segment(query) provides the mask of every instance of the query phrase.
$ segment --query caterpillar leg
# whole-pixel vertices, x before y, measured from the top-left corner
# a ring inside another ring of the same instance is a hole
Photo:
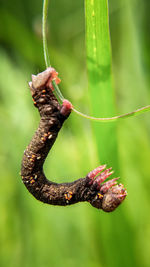
[[[97,194],[93,197],[91,201],[90,200],[91,205],[97,208],[102,209],[107,212],[113,211],[114,210],[120,205],[127,195],[127,193],[123,185],[124,184],[117,184],[117,180],[120,178],[114,178],[105,182],[104,182],[109,176],[113,174],[113,171],[110,170],[113,168],[106,169],[106,165],[101,165],[92,171],[87,175],[87,179],[89,179],[89,183],[91,187],[91,189],[97,191]]]

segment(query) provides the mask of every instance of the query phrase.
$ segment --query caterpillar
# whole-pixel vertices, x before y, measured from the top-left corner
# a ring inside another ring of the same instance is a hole
[[[117,178],[112,179],[105,182],[106,179],[113,173],[111,168],[106,169],[106,165],[102,165],[93,170],[84,177],[69,183],[56,183],[47,179],[43,170],[43,165],[48,154],[53,145],[64,122],[71,115],[72,105],[68,100],[64,100],[61,106],[59,103],[53,92],[53,87],[52,82],[54,79],[57,85],[60,81],[58,74],[54,68],[50,67],[37,75],[32,75],[32,80],[29,84],[34,105],[38,109],[41,119],[38,127],[31,141],[25,150],[24,153],[21,165],[21,175],[23,183],[31,194],[38,200],[48,204],[64,206],[87,201],[94,207],[102,210],[106,212],[110,212],[116,209],[122,202],[125,198],[127,194],[123,184],[117,184]]]

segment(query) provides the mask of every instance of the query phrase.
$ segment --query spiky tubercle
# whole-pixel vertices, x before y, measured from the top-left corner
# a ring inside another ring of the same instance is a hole
[[[41,118],[38,129],[36,131],[30,143],[25,150],[21,167],[21,174],[23,182],[30,193],[37,199],[45,203],[64,206],[74,204],[79,202],[88,201],[93,206],[99,209],[102,209],[107,212],[112,211],[123,201],[126,196],[126,192],[122,184],[118,185],[115,178],[104,183],[105,179],[111,175],[110,169],[104,170],[107,166],[103,165],[90,172],[85,178],[82,178],[70,183],[60,183],[60,184],[47,180],[43,171],[43,165],[48,154],[55,141],[60,130],[65,120],[67,119],[71,112],[72,106],[68,100],[64,100],[62,105],[59,104],[53,93],[52,80],[55,79],[56,83],[61,82],[57,76],[57,72],[52,68],[49,68],[36,76],[32,74],[32,80],[29,84],[34,104],[38,108]]]

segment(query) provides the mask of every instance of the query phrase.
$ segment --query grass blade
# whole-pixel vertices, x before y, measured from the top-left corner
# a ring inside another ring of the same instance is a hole
[[[108,12],[108,4],[106,0],[86,0],[85,3],[86,25],[86,35],[87,57],[87,66],[88,74],[89,90],[91,102],[91,112],[93,116],[100,117],[110,117],[115,114],[114,93],[112,85],[111,62],[111,58],[110,39],[109,35]],[[93,123],[93,127],[98,149],[98,153],[99,157],[103,163],[108,163],[114,167],[117,165],[116,156],[116,127],[115,123],[109,123],[108,125],[100,124],[102,125],[97,125]],[[115,155],[112,160],[112,155]]]

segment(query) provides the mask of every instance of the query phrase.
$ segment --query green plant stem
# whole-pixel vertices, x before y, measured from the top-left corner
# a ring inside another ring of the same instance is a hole
[[[74,108],[72,108],[73,111],[79,115],[87,119],[93,120],[94,121],[103,122],[116,121],[119,119],[127,118],[130,117],[134,117],[144,113],[150,111],[150,105],[146,105],[148,106],[143,107],[131,112],[116,116],[105,118],[98,118],[91,116],[89,116],[81,112],[80,112]],[[46,25],[48,9],[49,0],[44,0],[43,3],[43,9],[42,26],[43,44],[44,56],[46,67],[47,69],[50,65],[50,62],[47,45],[46,30]],[[60,90],[59,87],[53,79],[53,86],[56,93],[60,100],[62,101],[65,99]]]
[[[79,115],[87,119],[89,119],[95,121],[107,122],[110,121],[117,121],[119,119],[123,119],[125,118],[137,116],[143,113],[148,112],[150,111],[150,105],[143,107],[131,112],[116,116],[112,117],[104,118],[98,118],[86,115],[87,114],[84,114],[73,108],[71,109]]]
[[[105,118],[98,118],[84,114],[85,113],[80,112],[74,108],[72,108],[73,111],[79,115],[87,119],[89,119],[95,121],[104,122],[113,121],[117,121],[118,119],[122,119],[130,117],[133,117],[139,115],[143,113],[148,112],[150,111],[150,105],[146,105],[148,106],[143,107],[131,112],[116,116]],[[55,82],[54,80],[53,83],[52,81],[53,85],[53,86],[56,93],[62,102],[65,99],[62,94],[58,86]]]
[[[54,79],[52,82],[54,89],[54,90],[61,101],[63,102],[64,98],[65,99],[60,90],[58,86],[55,81]]]
[[[47,44],[46,31],[46,24],[47,18],[48,8],[49,0],[44,0],[43,5],[43,9],[42,24],[42,28],[43,44],[44,58],[45,60],[46,68],[50,67],[50,61],[49,57]]]

